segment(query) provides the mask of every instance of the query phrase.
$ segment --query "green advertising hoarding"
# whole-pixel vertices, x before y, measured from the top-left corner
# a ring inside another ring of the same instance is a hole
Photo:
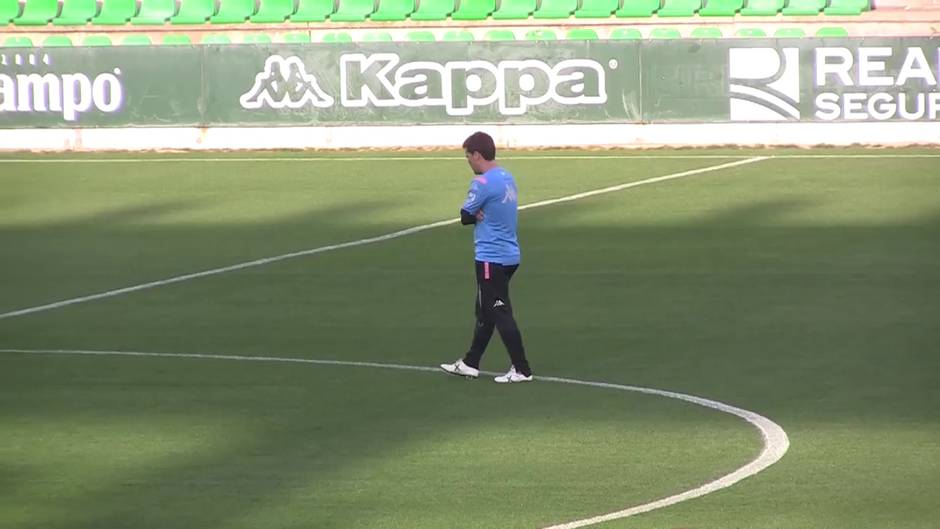
[[[441,43],[430,46],[402,43],[353,48],[334,46],[270,49],[252,48],[231,57],[229,47],[209,50],[205,76],[209,97],[204,117],[212,123],[282,124],[432,124],[511,122],[525,123],[639,121],[639,48],[609,44],[548,46],[544,43],[526,45]]]
[[[940,112],[938,39],[773,39],[626,41],[329,44],[0,49],[0,128],[56,127],[386,125],[486,123],[630,123],[763,121],[936,121]]]
[[[141,49],[129,46],[103,49],[92,48],[0,49],[0,127],[146,126],[167,126],[198,123],[204,94],[202,72],[205,58],[198,49],[169,47]]]

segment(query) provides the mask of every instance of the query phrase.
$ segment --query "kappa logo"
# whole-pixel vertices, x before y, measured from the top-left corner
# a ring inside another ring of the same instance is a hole
[[[239,98],[242,108],[252,110],[265,108],[282,109],[298,109],[308,106],[327,108],[336,104],[344,108],[440,108],[450,116],[471,116],[479,109],[492,107],[503,116],[521,116],[534,107],[549,104],[565,106],[601,105],[607,102],[606,82],[607,74],[604,65],[592,59],[571,58],[551,63],[536,59],[491,61],[483,60],[465,60],[438,62],[425,60],[409,61],[395,53],[341,54],[338,64],[338,79],[333,68],[309,74],[300,57],[273,55],[266,59],[263,71],[256,75],[253,86]],[[620,64],[612,58],[606,65],[611,70],[618,68]],[[334,93],[329,94],[321,88],[321,83]]]
[[[603,104],[607,101],[605,68],[594,59],[568,59],[552,64],[536,59],[491,61],[478,59],[462,61],[405,61],[396,53],[356,54],[344,54],[340,60],[340,89],[343,107],[442,107],[450,116],[470,116],[479,108],[495,105],[502,116],[521,116],[531,108],[551,102],[566,106]],[[607,64],[612,70],[619,65],[614,59]]]
[[[730,117],[731,121],[778,121],[799,120],[800,84],[799,73],[800,69],[798,48],[731,48],[729,52],[729,73]]]
[[[272,55],[265,60],[264,70],[256,75],[254,84],[251,89],[240,97],[240,105],[246,109],[258,109],[266,106],[275,109],[289,108],[295,109],[310,105],[320,108],[326,108],[332,106],[334,102],[333,98],[321,89],[315,76],[306,72],[305,65],[298,56],[283,57],[279,55]]]

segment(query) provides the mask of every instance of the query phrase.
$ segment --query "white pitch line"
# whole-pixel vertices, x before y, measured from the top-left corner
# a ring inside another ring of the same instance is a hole
[[[0,163],[154,163],[232,162],[236,163],[253,162],[360,162],[373,161],[382,162],[405,161],[463,161],[464,157],[454,156],[381,156],[371,157],[220,157],[204,158],[196,157],[126,158],[102,158],[98,159],[82,158],[39,158],[35,159],[21,158],[0,159]],[[753,157],[753,154],[699,154],[677,155],[649,155],[639,154],[609,155],[600,154],[596,155],[535,155],[501,156],[499,160],[602,160],[606,159],[619,160],[638,159],[642,160],[671,159],[744,159]],[[887,159],[900,158],[940,158],[940,154],[775,154],[769,153],[766,157],[782,159],[864,159],[883,158]]]
[[[543,529],[574,529],[642,514],[706,495],[731,486],[766,469],[781,459],[789,449],[789,439],[784,429],[771,420],[757,413],[709,399],[681,393],[642,387],[555,377],[537,376],[536,381],[551,382],[641,393],[680,400],[736,416],[748,422],[761,433],[763,447],[761,453],[754,460],[726,475],[693,489],[637,506],[610,513],[551,526]],[[340,366],[381,368],[427,372],[440,372],[438,368],[397,364],[259,356],[220,355],[199,353],[163,353],[128,351],[54,350],[0,349],[1,353],[87,355],[92,356],[120,356],[182,358],[263,362],[277,362]],[[494,375],[498,374],[481,370],[481,374]]]
[[[709,167],[681,172],[608,187],[575,194],[555,199],[546,200],[520,206],[518,209],[523,210],[572,201],[640,186],[655,183],[676,179],[706,172],[749,164],[769,159],[772,157],[753,157],[747,159]]]
[[[444,226],[457,223],[460,219],[449,219],[421,225],[378,236],[288,253],[212,269],[173,277],[51,303],[12,311],[0,314],[0,320],[59,308],[80,303],[107,298],[204,277],[265,265],[284,260],[390,240]],[[604,188],[520,206],[521,210],[545,206],[618,191],[634,187],[745,165],[769,159],[768,157],[753,157],[747,159],[685,171]]]
[[[590,382],[554,377],[536,377],[540,380],[570,384],[609,388],[667,397],[692,403],[736,416],[745,420],[757,428],[762,437],[763,447],[759,455],[754,460],[730,473],[696,488],[641,505],[605,514],[551,526],[543,529],[575,529],[600,523],[634,516],[670,506],[727,488],[766,469],[781,459],[789,449],[789,439],[783,428],[769,419],[754,412],[697,396],[649,388],[596,382]]]

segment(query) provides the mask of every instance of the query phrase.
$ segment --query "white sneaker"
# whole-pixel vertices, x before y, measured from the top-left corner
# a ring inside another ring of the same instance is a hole
[[[517,372],[514,366],[511,366],[510,370],[504,375],[498,376],[493,379],[497,383],[510,383],[529,382],[533,381],[533,376],[531,375],[526,376],[521,373]]]
[[[478,378],[479,374],[479,370],[467,365],[460,359],[452,364],[440,364],[440,368],[446,372],[457,376],[461,376],[469,378]]]

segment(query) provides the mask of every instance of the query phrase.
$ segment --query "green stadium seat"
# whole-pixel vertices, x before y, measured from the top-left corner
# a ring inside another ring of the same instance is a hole
[[[641,33],[638,29],[632,28],[616,28],[609,33],[608,39],[615,40],[633,40],[642,39],[643,37]]]
[[[334,7],[333,0],[299,0],[297,10],[288,17],[291,22],[320,22],[325,21],[328,16],[333,12]]]
[[[534,12],[533,17],[537,19],[562,19],[569,18],[578,8],[578,0],[542,0],[537,10]],[[610,16],[609,12],[606,16]]]
[[[467,42],[474,41],[474,36],[470,31],[464,30],[449,30],[444,33],[443,38],[444,41],[453,42]]]
[[[191,39],[188,35],[174,34],[170,34],[164,36],[161,42],[162,45],[192,45],[193,43]]]
[[[718,38],[722,38],[722,33],[719,28],[711,27],[698,27],[693,29],[690,35],[691,38],[699,38],[703,39]]]
[[[531,14],[537,9],[536,0],[501,0],[498,8],[492,14],[493,19],[504,20],[512,19],[515,20],[528,19]]]
[[[637,18],[650,17],[656,11],[660,9],[660,0],[623,0],[623,5],[614,12],[617,17]]]
[[[85,38],[82,42],[82,46],[89,47],[93,47],[112,46],[112,41],[108,36],[102,35],[92,35]]]
[[[663,7],[656,12],[657,16],[662,17],[692,17],[702,6],[702,0],[664,0]]]
[[[255,13],[255,5],[254,0],[222,0],[221,4],[216,14],[209,18],[209,23],[214,24],[243,23]]]
[[[784,6],[785,0],[747,0],[746,5],[740,11],[740,15],[751,16],[776,16]]]
[[[330,21],[349,22],[360,22],[365,21],[368,16],[372,14],[374,10],[374,0],[340,0],[339,7],[330,17]]]
[[[229,36],[225,35],[214,34],[210,34],[203,37],[200,41],[200,45],[220,45],[231,44],[231,40]]]
[[[763,29],[757,28],[743,28],[736,31],[735,36],[740,37],[759,38],[763,38],[767,37],[766,33]]]
[[[830,0],[829,5],[822,11],[827,15],[850,16],[860,15],[864,11],[870,10],[869,0]]]
[[[170,24],[204,24],[215,12],[215,4],[214,0],[183,0],[176,15],[170,18]]]
[[[3,43],[3,47],[33,47],[33,41],[28,37],[24,37],[12,36],[6,38]]]
[[[817,30],[815,34],[816,37],[824,38],[839,37],[848,37],[849,35],[847,30],[841,27],[822,27]]]
[[[595,30],[591,29],[583,28],[579,28],[570,30],[566,34],[566,40],[598,40],[598,35]]]
[[[483,20],[487,18],[489,14],[495,10],[496,6],[496,0],[460,0],[458,9],[452,13],[451,18],[455,20]]]
[[[298,44],[302,44],[311,43],[312,39],[310,33],[306,32],[294,32],[292,33],[288,33],[283,36],[283,42],[287,43]]]
[[[415,0],[381,0],[378,9],[371,15],[370,19],[377,21],[401,21],[406,20],[408,16],[415,10]]]
[[[329,33],[323,36],[322,42],[329,43],[349,43],[353,42],[351,34],[344,32],[336,32],[334,33]]]
[[[58,15],[59,7],[58,0],[27,0],[22,13],[19,17],[13,20],[14,25],[45,25]]]
[[[650,39],[677,39],[681,38],[681,34],[678,30],[671,28],[654,28],[650,33]]]
[[[789,0],[786,6],[781,11],[784,15],[811,16],[818,15],[825,6],[827,0]]]
[[[557,36],[555,32],[551,30],[547,29],[540,29],[536,30],[532,30],[528,31],[525,35],[525,40],[536,41],[553,40],[557,40]]]
[[[68,36],[60,35],[53,35],[46,38],[42,43],[42,47],[72,47],[73,45],[72,40]]]
[[[256,23],[283,23],[294,11],[294,4],[293,0],[262,0],[256,13],[249,17],[250,21]]]
[[[406,40],[410,42],[435,42],[436,38],[434,34],[430,31],[412,31],[407,33]]]
[[[575,18],[607,18],[620,8],[620,0],[582,0],[580,7],[574,11]]]
[[[128,20],[136,14],[137,10],[136,0],[104,0],[100,11],[97,16],[92,19],[92,25],[122,25],[126,24]]]
[[[743,6],[745,0],[705,0],[705,6],[697,13],[701,16],[734,16]]]
[[[774,38],[802,38],[806,36],[804,30],[799,28],[782,28],[777,30],[774,34]]]
[[[7,24],[20,15],[20,5],[18,0],[0,0],[0,24]]]
[[[163,25],[169,18],[173,16],[176,9],[176,5],[174,0],[142,0],[138,14],[130,19],[131,25]]]
[[[418,4],[417,8],[410,16],[411,20],[420,21],[437,21],[444,20],[455,10],[455,4],[454,0],[421,0]]]
[[[95,0],[64,0],[60,14],[51,22],[55,25],[64,26],[78,26],[87,24],[97,13],[98,7]]]
[[[370,31],[362,35],[361,42],[392,42],[393,38],[389,32],[385,31]]]
[[[514,32],[511,30],[489,30],[485,35],[485,40],[490,41],[512,41],[516,40]]]
[[[153,44],[149,36],[145,35],[129,35],[124,38],[121,42],[121,46],[149,46]]]
[[[262,33],[248,33],[242,36],[242,42],[246,44],[269,44],[273,42],[272,36]]]

